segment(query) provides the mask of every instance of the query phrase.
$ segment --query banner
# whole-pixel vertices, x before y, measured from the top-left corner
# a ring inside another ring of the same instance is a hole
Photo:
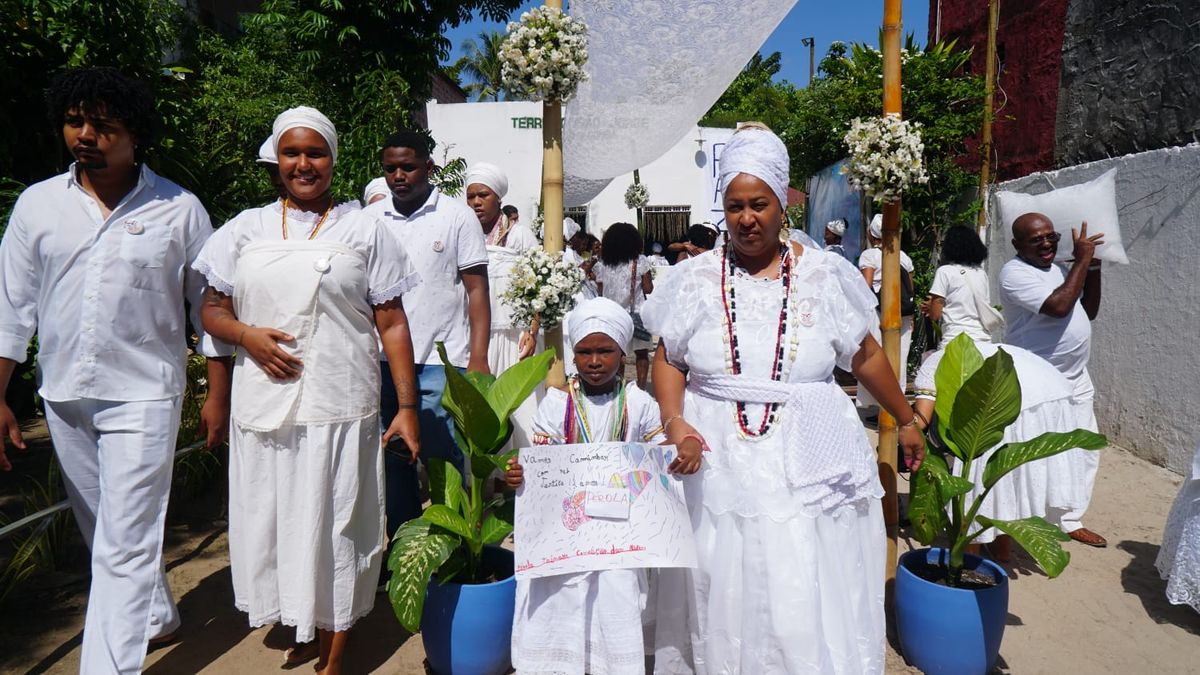
[[[517,493],[514,536],[517,578],[529,578],[610,569],[664,567],[695,567],[696,559],[692,530],[680,479],[666,471],[676,452],[672,446],[614,442],[610,443],[545,446],[521,449],[518,457],[524,471],[524,483]]]

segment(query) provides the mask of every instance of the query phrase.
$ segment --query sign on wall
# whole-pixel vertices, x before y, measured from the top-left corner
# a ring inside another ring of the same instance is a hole
[[[610,569],[662,567],[695,567],[696,559],[692,530],[680,479],[666,471],[676,452],[672,446],[616,442],[599,444],[541,446],[519,450],[519,460],[524,470],[524,483],[517,494],[514,534],[517,578],[529,578]]]

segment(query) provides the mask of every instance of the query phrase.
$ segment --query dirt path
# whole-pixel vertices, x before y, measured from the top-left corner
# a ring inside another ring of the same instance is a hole
[[[1058,580],[1048,580],[1024,557],[1019,555],[1011,584],[1010,613],[998,673],[1195,673],[1200,659],[1200,615],[1187,608],[1168,605],[1153,565],[1167,511],[1180,483],[1179,477],[1116,449],[1105,452],[1087,525],[1109,538],[1110,547],[1099,551],[1071,542],[1072,564]],[[279,670],[292,632],[281,628],[248,629],[244,615],[234,609],[229,577],[225,532],[220,530],[198,533],[172,528],[168,553],[171,580],[184,618],[181,642],[149,655],[146,672],[154,675],[270,673]],[[77,577],[56,591],[46,590],[44,598],[4,617],[0,626],[0,672],[77,673],[85,582]],[[421,640],[402,631],[381,595],[375,611],[354,628],[347,673],[424,674]],[[912,672],[895,652],[889,649],[888,672]]]

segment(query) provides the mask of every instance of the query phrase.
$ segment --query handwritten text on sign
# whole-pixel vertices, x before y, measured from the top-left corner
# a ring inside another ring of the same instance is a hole
[[[656,567],[695,567],[696,557],[691,527],[680,480],[665,470],[674,456],[674,447],[634,443],[542,446],[520,450],[519,460],[524,469],[525,483],[518,492],[514,537],[518,578],[531,578],[595,570]]]

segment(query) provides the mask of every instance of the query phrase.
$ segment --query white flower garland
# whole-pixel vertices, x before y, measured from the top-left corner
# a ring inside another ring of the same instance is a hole
[[[560,324],[563,317],[575,306],[575,297],[583,284],[584,274],[580,267],[562,259],[561,254],[550,254],[538,247],[527,251],[516,260],[510,273],[510,286],[501,299],[512,312],[513,328],[527,328],[535,316],[539,318],[542,328],[549,328]]]
[[[889,203],[896,201],[904,190],[912,184],[923,184],[929,182],[922,157],[924,148],[919,131],[919,123],[902,120],[898,114],[888,114],[881,117],[855,118],[843,139],[850,151],[849,163],[841,168],[841,173],[848,175],[850,185],[878,202]]]
[[[522,14],[519,22],[510,23],[507,28],[508,34],[501,47],[500,54],[503,81],[510,90],[533,101],[544,100],[565,102],[573,97],[579,85],[587,76],[584,67],[588,60],[587,45],[587,29],[584,23],[565,14],[558,8],[538,7]]]
[[[627,208],[632,209],[637,209],[645,207],[649,201],[649,192],[647,186],[642,183],[634,183],[629,186],[624,195],[624,201]]]

